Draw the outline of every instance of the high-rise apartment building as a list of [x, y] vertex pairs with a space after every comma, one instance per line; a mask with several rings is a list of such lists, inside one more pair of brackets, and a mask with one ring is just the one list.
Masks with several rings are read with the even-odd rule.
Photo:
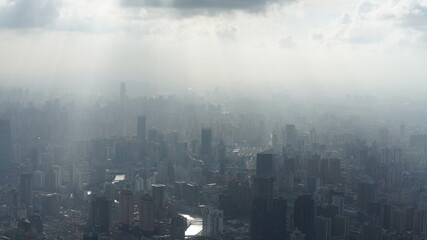
[[303, 195], [298, 197], [294, 204], [294, 227], [301, 231], [306, 236], [305, 240], [310, 240], [314, 239], [314, 228], [315, 208], [316, 208], [314, 200], [311, 195]]
[[203, 128], [201, 132], [201, 149], [200, 153], [201, 157], [207, 159], [211, 159], [212, 155], [212, 129], [208, 128]]
[[133, 200], [133, 194], [132, 190], [128, 189], [122, 189], [120, 190], [119, 209], [119, 223], [123, 229], [125, 229], [129, 227], [132, 221], [133, 217], [133, 205], [134, 207]]
[[165, 209], [165, 185], [161, 184], [153, 184], [152, 187], [152, 196], [154, 200], [154, 213], [155, 217], [159, 217], [164, 209]]
[[11, 124], [10, 120], [6, 119], [0, 119], [0, 170], [7, 168], [10, 165], [12, 156], [12, 149], [11, 130]]
[[140, 226], [140, 230], [144, 235], [149, 236], [153, 234], [154, 230], [154, 216], [155, 204], [154, 200], [150, 195], [146, 194], [141, 197], [140, 204], [140, 213], [139, 211], [140, 219], [140, 223], [139, 221]]
[[137, 121], [137, 138], [143, 140], [141, 139], [146, 139], [147, 129], [146, 115], [140, 115], [142, 116], [138, 116]]
[[20, 202], [22, 206], [27, 207], [31, 206], [32, 204], [33, 194], [32, 196], [33, 186], [33, 176], [31, 173], [25, 172], [21, 174], [20, 179], [19, 188]]
[[93, 195], [90, 201], [89, 215], [89, 219], [88, 223], [89, 227], [93, 232], [100, 233], [105, 233], [111, 231], [112, 223], [112, 218], [111, 201], [107, 197], [103, 196], [99, 196]]

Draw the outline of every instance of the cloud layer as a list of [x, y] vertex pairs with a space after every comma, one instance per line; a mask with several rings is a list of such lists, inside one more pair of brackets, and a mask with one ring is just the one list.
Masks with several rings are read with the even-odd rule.
[[255, 12], [263, 11], [269, 4], [280, 3], [292, 2], [296, 0], [121, 0], [122, 6], [129, 7], [135, 7], [158, 8], [170, 8], [179, 10], [198, 11], [204, 11], [211, 12], [224, 11], [241, 10]]
[[330, 28], [321, 30], [317, 29], [312, 31], [311, 38], [317, 40], [326, 40], [330, 43], [335, 42], [344, 42], [356, 44], [370, 44], [387, 42], [397, 44], [407, 43], [412, 44], [427, 44], [427, 0], [401, 0], [379, 1], [368, 0], [361, 2], [353, 12], [346, 12], [332, 22]]
[[61, 0], [5, 0], [0, 2], [0, 27], [5, 28], [36, 28], [45, 26], [54, 22], [59, 15], [59, 11], [61, 6]]

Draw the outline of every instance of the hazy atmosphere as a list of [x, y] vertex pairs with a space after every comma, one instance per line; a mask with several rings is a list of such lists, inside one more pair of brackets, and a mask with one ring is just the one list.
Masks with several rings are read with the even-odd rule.
[[169, 92], [190, 88], [204, 91], [215, 87], [233, 89], [283, 88], [292, 90], [315, 89], [320, 92], [332, 89], [342, 92], [376, 94], [380, 93], [407, 94], [422, 94], [418, 86], [426, 87], [423, 81], [427, 74], [426, 62], [427, 30], [427, 1], [421, 0], [360, 1], [342, 0], [138, 0], [0, 0], [0, 80], [9, 86], [57, 86], [61, 88], [86, 89], [97, 90], [107, 84], [125, 81], [148, 84], [158, 91]]
[[427, 234], [427, 0], [75, 0], [0, 0], [0, 240], [426, 240]]

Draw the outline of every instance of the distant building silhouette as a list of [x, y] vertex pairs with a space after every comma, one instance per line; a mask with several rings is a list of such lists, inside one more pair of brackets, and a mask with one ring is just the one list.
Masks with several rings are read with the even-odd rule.
[[252, 239], [259, 240], [265, 239], [278, 240], [284, 239], [287, 235], [287, 200], [282, 198], [274, 199], [270, 208], [268, 207], [266, 199], [260, 198], [256, 198], [253, 202], [253, 207], [252, 211], [251, 218], [250, 234]]
[[212, 129], [208, 128], [203, 128], [201, 132], [201, 149], [200, 153], [201, 157], [206, 158], [210, 160], [212, 156]]
[[272, 206], [274, 185], [275, 180], [273, 170], [273, 154], [259, 153], [258, 152], [256, 162], [256, 174], [253, 178], [253, 199], [265, 199], [266, 211], [270, 210]]
[[20, 199], [21, 206], [23, 206], [27, 207], [32, 206], [33, 197], [32, 193], [33, 189], [33, 176], [31, 173], [25, 172], [26, 173], [22, 173], [20, 177], [19, 189]]
[[253, 200], [251, 218], [250, 234], [253, 239], [283, 239], [287, 234], [287, 199], [273, 199], [274, 193], [274, 183], [275, 179], [274, 174], [274, 169], [273, 154], [263, 153], [258, 153], [256, 160], [256, 174], [253, 178]]
[[220, 167], [219, 165], [219, 171], [220, 175], [224, 175], [226, 170], [226, 147], [223, 141], [221, 141], [218, 145], [218, 152], [217, 156]]
[[120, 100], [123, 101], [126, 99], [126, 84], [125, 82], [121, 82], [120, 85]]
[[161, 213], [165, 208], [165, 185], [161, 184], [153, 184], [152, 187], [152, 194], [154, 202], [154, 213], [155, 217], [159, 217], [161, 214]]
[[256, 159], [256, 175], [259, 176], [270, 176], [274, 175], [274, 169], [273, 154], [267, 153], [258, 153]]
[[11, 124], [10, 120], [6, 119], [0, 119], [0, 170], [5, 170], [11, 164], [12, 160], [12, 149], [11, 130]]
[[150, 195], [146, 194], [141, 197], [140, 204], [140, 213], [139, 211], [140, 219], [140, 223], [139, 221], [140, 226], [140, 230], [144, 235], [149, 236], [153, 234], [154, 232], [154, 215], [155, 205], [154, 200]]
[[332, 231], [332, 235], [335, 237], [342, 237], [344, 238], [348, 236], [349, 230], [349, 218], [345, 216], [334, 216], [333, 221]]
[[330, 240], [331, 238], [332, 226], [332, 222], [330, 218], [323, 217], [321, 216], [317, 216], [315, 219], [315, 239], [318, 240]]
[[89, 215], [89, 219], [88, 223], [91, 230], [97, 233], [111, 232], [112, 222], [111, 201], [106, 198], [108, 197], [93, 195], [90, 202]]
[[362, 182], [358, 184], [358, 202], [359, 210], [366, 213], [368, 211], [369, 203], [376, 200], [376, 193], [377, 185], [376, 185], [372, 183], [366, 183]]
[[274, 190], [274, 177], [272, 176], [254, 176], [253, 183], [253, 199], [265, 199], [265, 203], [267, 206], [267, 210], [271, 209], [272, 205]]
[[306, 240], [314, 240], [314, 228], [315, 208], [316, 208], [314, 200], [311, 195], [303, 195], [298, 197], [294, 204], [294, 226], [304, 234]]
[[31, 151], [31, 167], [32, 169], [30, 170], [34, 171], [38, 169], [40, 162], [40, 153], [38, 149], [34, 148]]
[[119, 223], [122, 228], [122, 229], [126, 229], [130, 226], [133, 216], [134, 209], [133, 208], [134, 204], [133, 203], [133, 192], [129, 189], [122, 189], [120, 190], [119, 209]]
[[291, 124], [287, 124], [283, 132], [283, 145], [285, 146], [289, 145], [295, 148], [297, 147], [298, 141], [298, 134], [295, 125]]
[[45, 185], [46, 191], [51, 192], [56, 192], [58, 186], [57, 181], [57, 174], [52, 167], [47, 172], [45, 176]]
[[137, 138], [140, 139], [146, 139], [147, 131], [146, 115], [141, 115], [143, 116], [138, 116], [137, 121]]

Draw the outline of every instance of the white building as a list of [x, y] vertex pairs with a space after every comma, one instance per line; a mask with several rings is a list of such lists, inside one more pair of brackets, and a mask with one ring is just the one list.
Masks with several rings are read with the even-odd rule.
[[206, 237], [218, 239], [223, 233], [224, 228], [223, 225], [223, 211], [212, 207], [205, 207], [203, 211], [203, 236]]

